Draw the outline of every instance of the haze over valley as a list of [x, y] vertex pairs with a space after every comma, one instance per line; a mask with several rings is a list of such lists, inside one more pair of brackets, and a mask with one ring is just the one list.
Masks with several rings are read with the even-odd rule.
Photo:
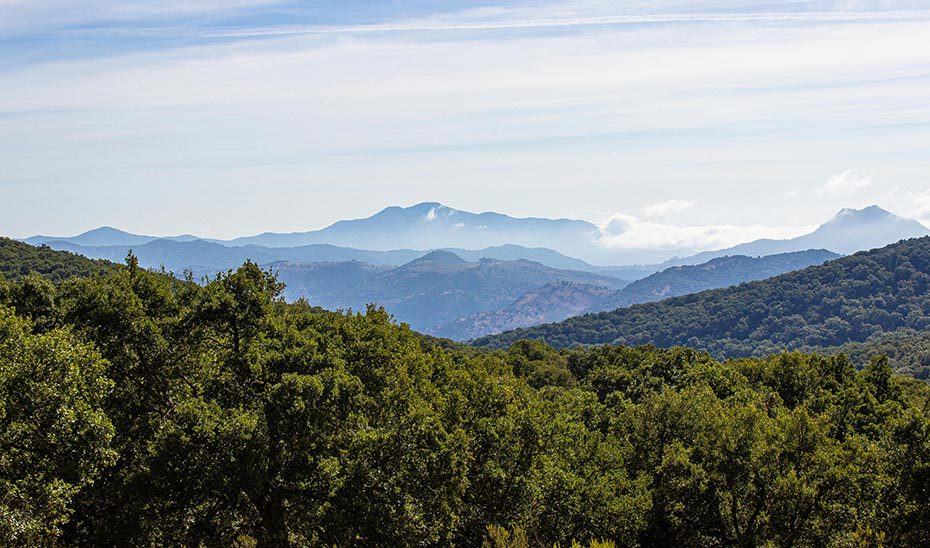
[[930, 5], [927, 0], [0, 0], [0, 547], [464, 547], [505, 548], [790, 547], [869, 548], [930, 546]]
[[[385, 307], [397, 320], [426, 333], [463, 340], [567, 318], [765, 278], [822, 263], [848, 254], [930, 234], [929, 230], [918, 222], [898, 217], [874, 205], [860, 210], [844, 209], [809, 233], [785, 240], [761, 239], [718, 250], [698, 250], [691, 256], [671, 258], [656, 264], [632, 264], [622, 251], [601, 247], [598, 228], [590, 222], [563, 219], [515, 218], [499, 213], [472, 214], [434, 203], [423, 203], [408, 207], [389, 207], [367, 218], [336, 223], [321, 230], [289, 234], [268, 233], [225, 240], [203, 239], [193, 235], [162, 237], [133, 234], [106, 226], [71, 237], [32, 236], [25, 242], [77, 253], [90, 258], [121, 262], [131, 251], [146, 268], [163, 268], [181, 277], [188, 271], [198, 280], [234, 268], [248, 259], [275, 272], [286, 286], [285, 295], [290, 301], [301, 299], [330, 310], [345, 309], [362, 310], [369, 304]], [[598, 265], [586, 261], [594, 256]]]

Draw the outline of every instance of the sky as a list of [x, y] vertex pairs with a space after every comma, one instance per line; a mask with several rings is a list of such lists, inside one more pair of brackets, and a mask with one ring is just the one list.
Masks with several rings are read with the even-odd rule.
[[100, 0], [0, 0], [0, 234], [22, 238], [36, 233], [70, 235], [104, 224], [147, 235], [192, 233], [221, 239], [269, 231], [287, 232], [318, 229], [340, 219], [365, 217], [387, 206], [436, 201], [458, 209], [594, 221], [624, 247], [713, 249], [764, 236], [785, 237], [802, 233], [844, 208], [874, 204], [930, 224], [930, 0], [768, 1], [764, 0], [455, 1]]

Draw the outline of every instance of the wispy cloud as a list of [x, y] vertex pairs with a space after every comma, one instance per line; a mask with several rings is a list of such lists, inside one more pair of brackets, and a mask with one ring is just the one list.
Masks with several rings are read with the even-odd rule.
[[[865, 165], [906, 190], [923, 190], [930, 167], [924, 144], [930, 137], [930, 43], [924, 2], [893, 2], [894, 12], [864, 3], [703, 1], [701, 13], [687, 13], [693, 2], [513, 2], [477, 9], [462, 1], [446, 14], [406, 10], [400, 15], [372, 2], [376, 15], [310, 23], [275, 5], [200, 1], [188, 8], [175, 0], [159, 15], [157, 3], [25, 2], [1, 5], [0, 28], [48, 31], [48, 41], [6, 39], [0, 59], [16, 66], [0, 70], [0, 191], [0, 233], [76, 232], [89, 217], [147, 232], [200, 232], [223, 237], [267, 230], [305, 230], [393, 203], [441, 200], [474, 210], [498, 210], [520, 215], [601, 218], [622, 209], [640, 218], [620, 241], [646, 240], [650, 220], [661, 241], [710, 242], [726, 240], [747, 226], [817, 222], [845, 206], [879, 192], [880, 181], [851, 195], [828, 191], [818, 200], [785, 200], [799, 185], [826, 186], [812, 174], [832, 173], [837, 166]], [[259, 24], [248, 14], [273, 12], [280, 25]], [[57, 43], [60, 51], [54, 62], [34, 61]], [[151, 32], [168, 40], [136, 40], [134, 36]], [[220, 200], [225, 215], [205, 219]], [[664, 228], [669, 216], [686, 228]], [[102, 204], [99, 194], [112, 196], [116, 204]], [[700, 207], [688, 207], [685, 197], [699, 199]], [[659, 205], [656, 196], [680, 198]], [[151, 216], [156, 207], [171, 214]]]
[[695, 203], [692, 201], [680, 199], [671, 199], [666, 201], [648, 205], [642, 208], [642, 214], [648, 218], [667, 218], [668, 216], [684, 212], [694, 207]]
[[816, 226], [773, 226], [755, 225], [741, 226], [725, 224], [717, 225], [677, 225], [648, 220], [625, 214], [615, 214], [602, 225], [602, 233], [598, 243], [608, 248], [622, 250], [680, 250], [684, 252], [719, 249], [761, 238], [775, 238], [779, 239], [795, 237], [812, 231]]
[[176, 38], [180, 37], [197, 38], [236, 38], [305, 35], [422, 32], [451, 31], [485, 31], [583, 27], [598, 27], [700, 23], [801, 23], [876, 22], [912, 21], [920, 19], [930, 19], [930, 10], [910, 10], [906, 11], [862, 12], [793, 12], [727, 13], [677, 13], [524, 19], [509, 19], [482, 21], [462, 21], [424, 20], [394, 23], [382, 23], [359, 25], [280, 25], [256, 27], [212, 28], [168, 27], [132, 28], [97, 28], [72, 30], [71, 34]]
[[837, 174], [829, 177], [825, 183], [817, 189], [820, 194], [837, 195], [851, 195], [872, 185], [873, 175], [854, 170], [849, 169]]
[[914, 190], [903, 189], [898, 185], [884, 192], [876, 198], [875, 202], [898, 215], [908, 218], [915, 219], [930, 227], [930, 188], [925, 187]]

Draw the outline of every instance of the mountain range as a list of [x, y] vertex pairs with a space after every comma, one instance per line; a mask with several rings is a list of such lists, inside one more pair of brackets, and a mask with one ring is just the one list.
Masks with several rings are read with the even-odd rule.
[[[26, 242], [99, 259], [121, 261], [131, 249], [143, 266], [154, 268], [164, 268], [177, 274], [189, 269], [199, 273], [208, 274], [236, 267], [248, 259], [261, 264], [278, 261], [309, 262], [361, 261], [377, 265], [399, 266], [427, 254], [430, 250], [398, 249], [380, 251], [342, 247], [326, 244], [313, 244], [295, 247], [280, 248], [255, 245], [231, 246], [208, 240], [183, 240], [177, 238], [157, 238], [131, 234], [104, 227], [75, 237], [54, 239], [42, 236], [28, 238]], [[569, 257], [547, 248], [530, 248], [510, 244], [473, 250], [453, 248], [443, 248], [469, 261], [477, 261], [483, 258], [510, 260], [524, 259], [542, 263], [553, 268], [568, 269], [611, 275], [615, 271], [638, 273], [640, 269], [599, 268], [579, 259]], [[93, 245], [78, 243], [89, 241], [122, 242]]]
[[[659, 346], [692, 345], [721, 357], [761, 355], [793, 348], [825, 354], [844, 352], [861, 368], [873, 356], [887, 355], [893, 368], [921, 379], [930, 378], [930, 311], [926, 297], [930, 288], [930, 238], [914, 239], [759, 281], [641, 304], [602, 313], [577, 316], [561, 322], [512, 331], [474, 341], [478, 346], [503, 347], [520, 338], [542, 339], [563, 346], [604, 343], [651, 344]], [[605, 298], [625, 292], [581, 281], [550, 281], [496, 310], [483, 312], [430, 329], [432, 333], [449, 337], [448, 329], [471, 336], [470, 327], [477, 329], [476, 333], [518, 325], [533, 315], [539, 321], [579, 313]], [[392, 279], [412, 279], [447, 271], [451, 276], [468, 268], [461, 259], [441, 253], [402, 268], [368, 265], [355, 261], [293, 265], [275, 264], [279, 272], [298, 274], [288, 278], [289, 291], [324, 294], [341, 292], [347, 284], [366, 285], [370, 279], [391, 280], [385, 274], [396, 269]], [[0, 296], [8, 287], [3, 280], [18, 281], [31, 272], [55, 281], [100, 275], [118, 268], [117, 264], [0, 237]], [[716, 268], [673, 268], [652, 277], [651, 285], [658, 288], [664, 280], [678, 280], [683, 273], [726, 271], [715, 259]], [[796, 266], [797, 254], [771, 258], [783, 267]], [[651, 298], [657, 295], [641, 284], [627, 291]], [[810, 251], [810, 260], [830, 256]], [[745, 263], [746, 257], [735, 257], [732, 264]], [[314, 268], [327, 274], [306, 276]], [[307, 279], [312, 284], [308, 289], [299, 287]], [[413, 283], [407, 288], [416, 291], [421, 284]], [[435, 279], [432, 287], [442, 287]], [[566, 313], [564, 307], [576, 307]]]
[[[758, 240], [723, 250], [709, 251], [652, 265], [597, 266], [552, 248], [572, 244], [571, 249], [584, 253], [595, 224], [563, 219], [519, 219], [499, 214], [472, 214], [431, 202], [405, 208], [391, 207], [365, 219], [342, 221], [322, 230], [291, 234], [266, 234], [226, 241], [201, 239], [188, 234], [166, 238], [134, 234], [106, 226], [72, 237], [35, 236], [25, 241], [98, 259], [121, 262], [131, 249], [143, 267], [166, 269], [178, 275], [188, 270], [198, 279], [240, 266], [246, 259], [274, 269], [287, 285], [287, 299], [307, 298], [314, 306], [361, 309], [368, 303], [382, 304], [400, 320], [430, 334], [464, 340], [512, 329], [559, 321], [583, 313], [603, 311], [765, 278], [835, 259], [838, 255], [929, 233], [919, 222], [900, 218], [875, 206], [859, 210], [844, 209], [810, 234], [787, 240]], [[454, 247], [454, 245], [497, 244], [480, 248]], [[552, 247], [531, 247], [521, 244], [544, 244]]]
[[[930, 235], [930, 230], [916, 221], [896, 216], [874, 205], [860, 210], [844, 209], [811, 233], [795, 238], [782, 240], [762, 239], [719, 250], [704, 251], [654, 264], [635, 264], [633, 254], [601, 245], [600, 229], [591, 222], [565, 219], [516, 218], [497, 213], [469, 213], [431, 201], [408, 207], [390, 207], [364, 219], [340, 221], [320, 230], [288, 234], [270, 233], [227, 240], [200, 238], [190, 235], [161, 237], [133, 234], [110, 227], [102, 227], [72, 237], [33, 236], [24, 241], [36, 245], [43, 244], [99, 258], [114, 258], [132, 247], [144, 263], [173, 270], [194, 266], [217, 270], [230, 268], [248, 257], [258, 262], [277, 260], [309, 262], [351, 260], [398, 266], [436, 249], [446, 249], [471, 262], [486, 257], [504, 260], [528, 259], [551, 267], [602, 273], [625, 279], [636, 279], [672, 266], [703, 263], [713, 258], [731, 255], [760, 256], [822, 248], [842, 255], [874, 248], [904, 239]], [[164, 243], [151, 250], [139, 249], [156, 241], [200, 245], [172, 247]], [[210, 243], [235, 250], [224, 252], [204, 245]], [[193, 256], [213, 258], [196, 260]]]
[[641, 303], [651, 302], [710, 289], [726, 287], [746, 282], [768, 278], [780, 274], [823, 263], [841, 256], [825, 250], [809, 250], [763, 257], [730, 256], [714, 259], [703, 264], [668, 268], [613, 291], [596, 285], [565, 282], [553, 283], [533, 290], [501, 309], [465, 317], [430, 331], [431, 334], [459, 340], [465, 340], [503, 331], [563, 320], [584, 313], [615, 309]]
[[573, 282], [600, 286], [608, 290], [623, 287], [627, 282], [612, 277], [578, 271], [554, 269], [529, 260], [504, 261], [484, 258], [476, 262], [468, 262], [450, 251], [435, 251], [396, 268], [378, 267], [361, 262], [320, 264], [274, 263], [269, 266], [287, 286], [285, 295], [291, 299], [305, 296], [311, 304], [330, 309], [364, 309], [369, 302], [382, 305], [399, 320], [407, 323], [415, 329], [430, 333], [433, 328], [466, 316], [499, 309], [509, 304], [525, 293], [553, 282]]
[[930, 309], [927, 298], [930, 287], [930, 237], [905, 240], [882, 248], [863, 252], [767, 279], [594, 314], [574, 317], [559, 323], [551, 323], [482, 338], [474, 342], [480, 346], [507, 347], [511, 342], [522, 339], [541, 340], [558, 347], [607, 343], [633, 345], [651, 344], [660, 347], [686, 346], [707, 351], [720, 358], [728, 358], [775, 353], [785, 349], [828, 348], [880, 339], [903, 330], [907, 333], [921, 332], [930, 328]]
[[697, 265], [673, 266], [631, 283], [622, 289], [599, 301], [585, 312], [593, 312], [616, 309], [640, 303], [657, 301], [671, 297], [763, 279], [826, 262], [842, 256], [823, 249], [813, 249], [756, 257], [738, 255], [718, 257]]
[[917, 221], [897, 216], [875, 205], [860, 210], [850, 209], [843, 209], [811, 233], [790, 239], [781, 240], [761, 239], [719, 250], [702, 252], [691, 256], [666, 261], [663, 265], [668, 266], [702, 263], [716, 257], [731, 255], [761, 256], [815, 249], [824, 249], [845, 255], [879, 247], [905, 239], [916, 238], [930, 235], [930, 231]]

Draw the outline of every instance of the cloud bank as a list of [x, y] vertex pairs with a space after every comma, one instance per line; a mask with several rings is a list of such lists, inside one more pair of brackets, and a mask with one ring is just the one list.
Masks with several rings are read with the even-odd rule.
[[601, 227], [602, 234], [596, 243], [606, 248], [620, 250], [663, 250], [689, 252], [720, 249], [762, 238], [782, 239], [795, 237], [811, 232], [817, 226], [771, 226], [757, 225], [741, 226], [724, 224], [718, 225], [699, 225], [687, 226], [668, 224], [619, 213], [610, 217]]

